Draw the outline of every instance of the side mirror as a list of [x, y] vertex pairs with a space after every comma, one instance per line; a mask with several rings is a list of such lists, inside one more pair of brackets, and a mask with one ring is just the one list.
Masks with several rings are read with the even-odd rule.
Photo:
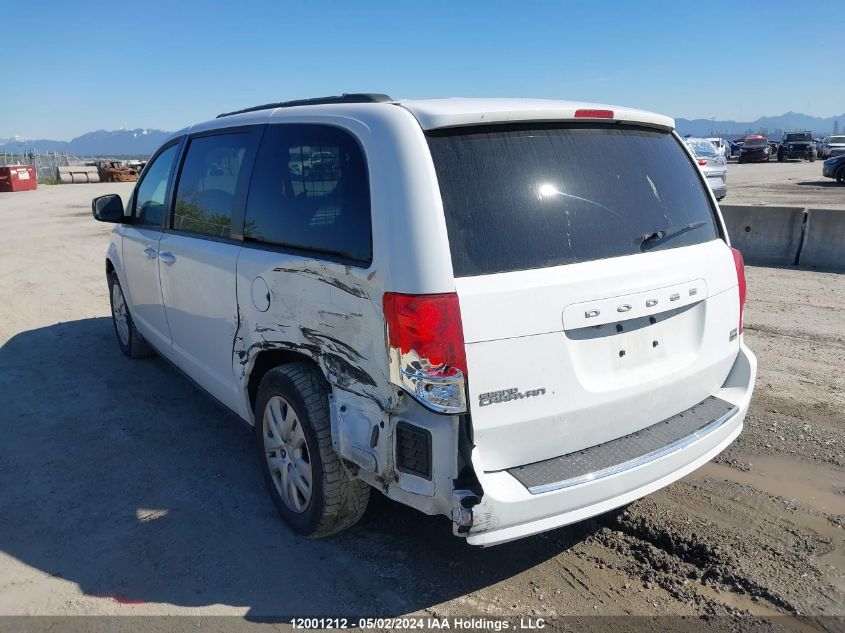
[[117, 223], [124, 222], [124, 207], [120, 196], [116, 194], [111, 194], [98, 197], [92, 200], [92, 214], [95, 219], [102, 222]]

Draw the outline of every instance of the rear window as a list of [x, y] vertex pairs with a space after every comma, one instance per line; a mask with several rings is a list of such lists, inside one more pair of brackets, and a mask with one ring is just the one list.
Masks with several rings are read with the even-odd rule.
[[744, 146], [749, 148], [760, 147], [767, 147], [768, 143], [767, 139], [745, 139]]
[[696, 157], [714, 157], [718, 155], [716, 149], [711, 142], [698, 139], [689, 139], [684, 141]]
[[[455, 276], [459, 277], [547, 267], [703, 243], [718, 238], [711, 205], [701, 178], [678, 140], [670, 133], [650, 129], [613, 125], [537, 125], [454, 129], [429, 133], [429, 143], [441, 190]], [[660, 231], [672, 232], [672, 237], [643, 243], [644, 239]]]
[[796, 142], [803, 141], [810, 142], [811, 138], [810, 134], [796, 133], [798, 134], [787, 134], [785, 138], [785, 142]]

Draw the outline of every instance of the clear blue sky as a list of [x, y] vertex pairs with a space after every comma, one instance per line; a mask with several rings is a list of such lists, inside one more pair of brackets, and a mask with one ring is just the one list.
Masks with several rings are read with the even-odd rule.
[[[0, 75], [0, 135], [66, 140], [90, 130], [143, 127], [174, 130], [224, 111], [265, 102], [354, 91], [385, 92], [395, 97], [480, 96], [524, 96], [605, 102], [645, 108], [680, 117], [749, 120], [793, 110], [821, 117], [845, 113], [845, 77], [842, 72], [845, 31], [844, 0], [719, 0], [663, 2], [599, 0], [568, 2], [429, 0], [422, 2], [246, 1], [212, 2], [142, 0], [125, 2], [0, 0], [3, 60]], [[795, 43], [790, 47], [778, 43], [781, 38]]]

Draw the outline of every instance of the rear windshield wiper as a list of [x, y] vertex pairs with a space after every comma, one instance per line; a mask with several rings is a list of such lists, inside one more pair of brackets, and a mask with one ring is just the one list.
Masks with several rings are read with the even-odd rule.
[[656, 232], [644, 234], [638, 238], [640, 245], [643, 250], [647, 250], [672, 238], [681, 234], [701, 227], [705, 225], [706, 221], [697, 221], [680, 226], [656, 231]]

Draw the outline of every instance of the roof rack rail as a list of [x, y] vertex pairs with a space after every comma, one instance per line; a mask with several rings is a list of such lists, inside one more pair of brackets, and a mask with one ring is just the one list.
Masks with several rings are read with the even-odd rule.
[[247, 108], [235, 111], [219, 114], [216, 118], [220, 118], [249, 112], [286, 107], [344, 103], [380, 103], [394, 101], [391, 97], [385, 94], [373, 93], [343, 93], [342, 95], [303, 99], [260, 105]]

